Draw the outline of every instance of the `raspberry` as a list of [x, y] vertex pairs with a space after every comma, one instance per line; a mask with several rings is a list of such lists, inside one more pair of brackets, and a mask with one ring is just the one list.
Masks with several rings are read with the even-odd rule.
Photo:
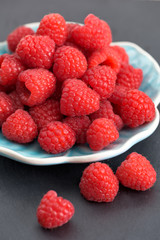
[[87, 70], [82, 79], [85, 83], [90, 85], [101, 97], [102, 99], [107, 98], [109, 98], [112, 94], [114, 90], [115, 86], [116, 79], [116, 75], [114, 71], [109, 67], [105, 66], [96, 66], [98, 67], [94, 67]]
[[20, 99], [16, 91], [12, 91], [9, 95], [13, 102], [15, 110], [20, 109], [24, 109], [24, 107], [20, 100]]
[[35, 122], [36, 123], [39, 130], [45, 126], [49, 123], [53, 121], [57, 121], [62, 119], [63, 117], [61, 113], [60, 112], [60, 105], [58, 101], [51, 99], [47, 99], [44, 103], [37, 106], [31, 107], [29, 110], [29, 112]]
[[67, 23], [67, 41], [71, 42], [75, 41], [72, 39], [72, 30], [76, 27], [81, 25], [74, 23]]
[[124, 48], [117, 45], [112, 46], [110, 47], [115, 50], [118, 54], [119, 55], [121, 60], [121, 64], [123, 64], [128, 65], [129, 63], [129, 57], [125, 49]]
[[29, 35], [21, 39], [17, 47], [16, 52], [19, 56], [24, 64], [28, 66], [30, 68], [43, 68], [50, 69], [52, 66], [53, 62], [53, 58], [55, 50], [55, 45], [54, 41], [47, 36], [39, 36], [33, 35], [35, 36]]
[[100, 50], [98, 50], [92, 53], [88, 59], [88, 64], [89, 68], [94, 67], [100, 64], [109, 66], [117, 73], [119, 72], [121, 65], [121, 61], [120, 57], [116, 51], [110, 47], [107, 47]]
[[132, 128], [137, 127], [143, 124], [143, 123], [152, 121], [155, 117], [155, 108], [154, 104], [149, 96], [148, 96], [143, 92], [140, 91], [136, 89], [132, 90], [129, 90], [126, 95], [122, 102], [121, 109], [120, 108], [122, 120], [124, 121], [124, 125], [125, 124]]
[[29, 69], [21, 73], [18, 78], [16, 89], [21, 101], [24, 105], [32, 106], [43, 103], [46, 99], [52, 95], [55, 90], [56, 84], [56, 80], [53, 74], [46, 69], [38, 68], [40, 69]]
[[101, 118], [94, 120], [87, 131], [87, 141], [89, 145], [92, 150], [97, 151], [101, 150], [108, 145], [118, 139], [119, 135], [119, 134], [112, 120], [104, 118]]
[[13, 52], [15, 51], [18, 44], [21, 39], [27, 35], [33, 35], [34, 33], [34, 32], [31, 28], [23, 26], [20, 26], [15, 29], [8, 35], [7, 40], [9, 50]]
[[84, 55], [85, 57], [87, 53], [87, 51], [86, 51], [81, 47], [72, 42], [66, 41], [64, 45], [67, 46], [73, 47], [77, 49], [83, 53]]
[[0, 67], [2, 63], [5, 58], [5, 57], [10, 56], [10, 55], [6, 53], [1, 55], [0, 56]]
[[72, 31], [72, 37], [75, 43], [86, 49], [91, 50], [95, 50], [100, 49], [110, 44], [112, 40], [112, 36], [110, 27], [109, 26], [105, 21], [101, 20], [97, 17], [92, 14], [89, 14], [85, 19], [84, 23], [86, 24], [83, 26], [75, 27]]
[[9, 116], [2, 126], [2, 132], [5, 137], [10, 140], [13, 141], [20, 143], [27, 143], [32, 142], [37, 135], [37, 127], [35, 123], [31, 117], [26, 111], [19, 109], [15, 111], [16, 112]]
[[87, 62], [85, 57], [82, 53], [82, 52], [77, 49], [73, 47], [67, 46], [63, 46], [59, 48], [58, 48], [54, 56], [54, 60], [53, 71], [56, 76], [60, 81], [64, 81], [65, 79], [72, 78], [80, 78], [84, 74], [87, 69]]
[[56, 45], [59, 46], [63, 45], [67, 38], [67, 26], [64, 18], [59, 14], [55, 13], [50, 13], [52, 14], [45, 15], [41, 21], [36, 33], [38, 35], [46, 35], [53, 39]]
[[7, 118], [8, 117], [15, 111], [14, 105], [12, 100], [6, 93], [2, 92], [0, 92], [0, 127], [1, 127], [3, 123]]
[[55, 191], [51, 190], [44, 195], [37, 209], [37, 218], [40, 225], [45, 228], [50, 229], [55, 228], [61, 226], [66, 223], [71, 219], [75, 212], [74, 207], [71, 202], [61, 197], [57, 197], [57, 193]]
[[90, 201], [101, 202], [112, 202], [116, 196], [118, 192], [119, 188], [119, 183], [111, 168], [106, 164], [104, 163], [96, 162], [98, 163], [93, 163], [88, 166], [84, 171], [79, 185], [81, 193], [86, 199]]
[[69, 79], [71, 80], [67, 80], [67, 82], [64, 82], [64, 86], [62, 92], [62, 94], [60, 102], [60, 107], [61, 113], [67, 116], [73, 117], [75, 116], [79, 116], [88, 115], [94, 112], [99, 109], [99, 95], [93, 90], [88, 87], [87, 86], [83, 81], [76, 79]]
[[16, 83], [17, 79], [18, 76], [20, 72], [24, 71], [25, 69], [24, 65], [22, 64], [19, 58], [13, 55], [7, 55], [9, 56], [4, 56], [3, 60], [1, 61], [0, 68], [0, 84], [4, 86], [14, 85]]
[[61, 122], [55, 121], [48, 124], [43, 128], [41, 130], [38, 139], [38, 141], [43, 150], [44, 150], [49, 153], [56, 154], [67, 151], [69, 149], [74, 145], [76, 140], [75, 133], [67, 124]]
[[88, 129], [90, 124], [91, 124], [91, 122], [88, 116], [83, 116], [79, 117], [68, 117], [63, 120], [64, 123], [69, 125], [69, 126], [76, 134], [76, 142], [79, 143], [83, 144], [87, 142], [86, 139], [86, 133]]
[[122, 102], [127, 93], [130, 89], [121, 85], [116, 85], [113, 93], [109, 99], [108, 100], [113, 103], [119, 105], [121, 105]]
[[114, 114], [112, 105], [111, 104], [108, 100], [104, 100], [100, 102], [100, 106], [99, 110], [98, 110], [90, 115], [91, 120], [94, 120], [100, 118], [104, 118], [111, 119], [114, 123], [117, 129], [117, 130], [121, 130], [123, 127], [123, 122], [119, 115]]
[[123, 186], [136, 190], [140, 191], [144, 191], [152, 187], [156, 181], [156, 173], [154, 169], [148, 160], [143, 156], [142, 155], [135, 152], [132, 152], [131, 154], [127, 156], [126, 160], [121, 163], [116, 172], [116, 175]]
[[133, 66], [129, 65], [124, 65], [120, 70], [117, 76], [117, 83], [118, 85], [122, 85], [129, 88], [138, 89], [140, 86], [142, 82], [143, 78], [143, 73], [141, 69], [135, 69]]

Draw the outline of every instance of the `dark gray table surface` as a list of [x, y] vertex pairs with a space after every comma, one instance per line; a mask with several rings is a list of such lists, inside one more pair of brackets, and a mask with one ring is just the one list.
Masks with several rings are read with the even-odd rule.
[[[99, 204], [87, 202], [80, 194], [78, 185], [83, 169], [89, 164], [76, 164], [42, 167], [25, 165], [0, 156], [0, 240], [44, 240], [48, 239], [79, 240], [105, 240], [139, 240], [143, 239], [148, 240], [156, 240], [160, 239], [160, 179], [159, 175], [160, 167], [160, 126], [153, 135], [144, 141], [137, 144], [125, 153], [115, 158], [106, 161], [115, 171], [120, 164], [130, 152], [135, 151], [145, 155], [152, 163], [158, 173], [157, 182], [151, 190], [144, 192], [138, 192], [126, 189], [121, 186], [118, 195], [113, 203], [105, 203]], [[82, 22], [85, 16], [91, 12], [107, 21], [110, 25], [112, 29], [114, 41], [130, 41], [136, 43], [146, 50], [158, 61], [160, 61], [160, 2], [156, 1], [131, 1], [81, 0], [77, 1], [73, 0], [61, 0], [57, 1], [49, 0], [29, 0], [25, 1], [17, 0], [0, 0], [0, 41], [4, 41], [9, 32], [17, 26], [27, 23], [38, 21], [46, 14], [53, 12], [61, 13], [67, 20]], [[52, 189], [56, 190], [58, 194], [70, 200], [75, 205], [75, 214], [72, 220], [67, 224], [60, 228], [50, 231], [42, 229], [37, 223], [36, 214], [36, 209], [43, 194]]]

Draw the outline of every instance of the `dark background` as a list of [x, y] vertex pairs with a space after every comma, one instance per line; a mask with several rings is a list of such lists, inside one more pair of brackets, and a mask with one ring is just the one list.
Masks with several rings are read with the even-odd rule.
[[[106, 161], [115, 171], [120, 164], [130, 152], [135, 151], [145, 155], [151, 162], [158, 173], [157, 182], [151, 190], [144, 192], [138, 192], [126, 189], [121, 186], [118, 195], [113, 203], [92, 203], [85, 201], [80, 194], [78, 185], [83, 170], [89, 164], [76, 164], [42, 167], [25, 165], [0, 156], [0, 240], [50, 240], [48, 239], [78, 240], [82, 239], [87, 240], [138, 240], [142, 239], [149, 240], [156, 240], [160, 239], [160, 179], [159, 175], [160, 167], [160, 126], [154, 134], [142, 142], [137, 144], [127, 152], [115, 158]], [[24, 1], [18, 0], [0, 0], [0, 41], [5, 40], [10, 31], [19, 25], [31, 22], [39, 21], [46, 14], [53, 12], [57, 12], [63, 15], [67, 20], [82, 22], [86, 15], [91, 12], [95, 14], [109, 23], [112, 29], [114, 41], [130, 41], [136, 43], [146, 50], [158, 61], [160, 61], [160, 2], [156, 1], [130, 1], [80, 0], [76, 1], [72, 0], [60, 0], [56, 1], [50, 0], [28, 0]], [[42, 196], [50, 189], [54, 189], [61, 196], [70, 200], [75, 205], [75, 214], [71, 221], [62, 227], [51, 231], [42, 229], [37, 223], [36, 214], [36, 209]]]

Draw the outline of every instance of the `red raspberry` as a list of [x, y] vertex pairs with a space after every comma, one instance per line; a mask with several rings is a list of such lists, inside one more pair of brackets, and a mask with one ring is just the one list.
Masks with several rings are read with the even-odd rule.
[[104, 100], [100, 102], [100, 106], [99, 110], [98, 110], [90, 115], [91, 120], [94, 120], [100, 118], [104, 118], [111, 119], [114, 123], [117, 129], [117, 130], [121, 130], [123, 127], [123, 122], [119, 115], [114, 114], [112, 105], [111, 104], [108, 100]]
[[65, 79], [72, 78], [80, 78], [84, 74], [87, 69], [87, 62], [85, 57], [82, 53], [82, 52], [77, 49], [73, 47], [67, 46], [63, 46], [59, 48], [58, 48], [54, 56], [54, 60], [53, 71], [56, 76], [60, 81], [64, 81]]
[[33, 35], [34, 33], [34, 32], [31, 28], [23, 26], [20, 26], [15, 29], [8, 35], [7, 40], [9, 50], [13, 52], [15, 51], [18, 44], [21, 39], [27, 35]]
[[129, 57], [125, 49], [124, 48], [117, 45], [112, 46], [110, 47], [115, 50], [117, 52], [121, 59], [121, 64], [123, 64], [128, 65], [129, 63]]
[[60, 107], [61, 113], [67, 116], [73, 117], [75, 116], [79, 116], [88, 115], [94, 112], [99, 109], [99, 95], [93, 90], [88, 87], [87, 86], [83, 81], [76, 79], [71, 79], [66, 81], [65, 83], [62, 92], [62, 94], [60, 102]]
[[120, 69], [121, 65], [121, 61], [120, 57], [116, 51], [110, 47], [107, 47], [100, 50], [98, 50], [92, 53], [88, 59], [88, 66], [89, 68], [94, 67], [101, 64], [104, 65], [110, 66], [116, 73], [118, 73]]
[[100, 49], [110, 44], [112, 40], [112, 36], [110, 27], [109, 26], [105, 21], [101, 20], [97, 17], [92, 14], [89, 14], [85, 19], [84, 23], [86, 24], [83, 26], [75, 27], [72, 31], [72, 38], [73, 38], [75, 43], [86, 49], [91, 50], [95, 50]]
[[76, 140], [75, 133], [67, 124], [61, 122], [55, 121], [53, 122], [51, 122], [41, 129], [38, 139], [38, 141], [43, 150], [44, 150], [49, 153], [56, 154], [64, 152], [71, 148], [75, 143]]
[[94, 67], [87, 70], [82, 79], [85, 83], [90, 85], [101, 97], [102, 99], [107, 98], [109, 98], [112, 94], [114, 90], [115, 86], [116, 79], [116, 75], [114, 71], [109, 67], [105, 66], [96, 66], [98, 67]]
[[142, 82], [143, 78], [143, 71], [140, 69], [135, 69], [133, 66], [129, 65], [124, 65], [120, 70], [117, 76], [117, 83], [118, 85], [122, 85], [126, 87], [136, 89], [134, 88], [138, 89], [140, 86]]
[[111, 168], [106, 164], [104, 163], [96, 162], [98, 163], [93, 163], [88, 166], [84, 171], [79, 185], [81, 193], [86, 199], [90, 201], [101, 202], [112, 202], [116, 196], [118, 192], [119, 188], [119, 183]]
[[76, 27], [78, 26], [79, 28], [80, 25], [76, 23], [67, 23], [67, 41], [72, 42], [74, 41], [72, 37], [72, 30]]
[[1, 62], [0, 67], [0, 84], [4, 86], [14, 85], [16, 83], [17, 79], [18, 76], [20, 72], [24, 71], [25, 69], [24, 65], [22, 64], [19, 58], [13, 55], [7, 55], [6, 57], [5, 55]]
[[123, 186], [140, 191], [144, 191], [152, 187], [156, 181], [156, 173], [154, 169], [148, 160], [143, 156], [142, 155], [135, 152], [134, 152], [127, 156], [127, 157], [125, 161], [123, 161], [116, 171], [116, 175]]
[[94, 120], [87, 131], [87, 141], [89, 145], [92, 150], [97, 151], [101, 150], [105, 147], [119, 138], [119, 134], [112, 120], [104, 118], [100, 118], [95, 120]]
[[20, 143], [28, 143], [33, 141], [37, 136], [37, 127], [35, 123], [31, 117], [28, 112], [24, 111], [25, 110], [17, 109], [16, 112], [9, 116], [2, 126], [2, 132], [5, 137], [10, 140], [13, 141]]
[[113, 93], [109, 99], [108, 100], [113, 103], [119, 105], [121, 105], [122, 102], [127, 93], [130, 89], [121, 85], [116, 85]]
[[87, 53], [87, 51], [85, 50], [81, 47], [72, 42], [66, 41], [64, 45], [67, 46], [73, 47], [77, 49], [83, 53], [84, 55], [85, 57]]
[[69, 126], [76, 134], [76, 142], [82, 144], [86, 143], [87, 142], [86, 139], [86, 133], [88, 129], [90, 124], [91, 124], [91, 122], [88, 116], [83, 116], [79, 117], [68, 117], [63, 120], [64, 123], [69, 125]]
[[7, 118], [8, 117], [15, 111], [14, 105], [12, 100], [6, 93], [2, 92], [0, 92], [0, 127], [1, 127], [3, 123]]
[[29, 110], [29, 112], [35, 122], [36, 123], [39, 130], [45, 126], [49, 123], [53, 121], [57, 121], [62, 119], [63, 117], [61, 113], [60, 112], [60, 106], [59, 101], [58, 101], [51, 99], [47, 99], [44, 103], [37, 106], [31, 107]]
[[61, 197], [57, 197], [57, 193], [55, 191], [51, 190], [44, 195], [37, 209], [37, 218], [40, 225], [45, 228], [50, 229], [55, 228], [61, 226], [66, 223], [71, 219], [75, 212], [74, 207], [71, 202]]
[[143, 124], [143, 123], [152, 121], [155, 117], [155, 107], [153, 101], [152, 103], [152, 99], [143, 92], [140, 91], [136, 89], [132, 90], [129, 90], [127, 93], [125, 98], [123, 99], [121, 107], [121, 116], [124, 123], [125, 124], [132, 128], [137, 127]]
[[9, 95], [13, 102], [15, 110], [20, 109], [24, 109], [24, 105], [22, 104], [18, 95], [16, 91], [12, 91]]
[[19, 56], [24, 64], [28, 66], [30, 68], [43, 68], [50, 69], [52, 66], [53, 62], [53, 58], [55, 50], [55, 45], [54, 41], [47, 36], [39, 36], [33, 35], [35, 36], [29, 35], [27, 35], [27, 36], [21, 39], [17, 47], [16, 52]]
[[16, 89], [21, 101], [25, 105], [32, 106], [43, 103], [46, 99], [52, 95], [55, 90], [56, 84], [56, 80], [53, 74], [49, 71], [45, 69], [41, 68], [37, 69], [29, 69], [23, 72], [19, 75], [17, 83], [17, 87]]
[[55, 13], [50, 13], [52, 14], [45, 15], [40, 22], [40, 24], [37, 30], [37, 35], [46, 35], [53, 39], [57, 46], [59, 46], [63, 45], [67, 38], [67, 26], [64, 18], [59, 14]]
[[0, 67], [2, 63], [5, 58], [5, 57], [10, 56], [10, 55], [6, 53], [1, 55], [0, 56]]

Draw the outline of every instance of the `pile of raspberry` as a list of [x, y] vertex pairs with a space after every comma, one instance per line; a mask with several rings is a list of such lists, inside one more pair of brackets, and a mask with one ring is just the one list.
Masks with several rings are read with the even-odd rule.
[[153, 120], [155, 116], [155, 106], [151, 99], [143, 92], [138, 89], [143, 81], [143, 74], [142, 70], [131, 66], [129, 62], [129, 57], [124, 48], [112, 44], [112, 35], [111, 30], [108, 24], [91, 13], [85, 18], [84, 25], [71, 23], [67, 23], [61, 14], [53, 13], [43, 17], [36, 32], [25, 26], [20, 26], [10, 33], [7, 39], [8, 47], [12, 54], [4, 54], [0, 56], [0, 123], [3, 135], [8, 139], [20, 143], [28, 143], [37, 138], [42, 149], [49, 153], [56, 154], [67, 151], [75, 144], [83, 144], [88, 143], [90, 147], [93, 151], [99, 151], [115, 141], [119, 138], [119, 131], [124, 127], [134, 128]]

